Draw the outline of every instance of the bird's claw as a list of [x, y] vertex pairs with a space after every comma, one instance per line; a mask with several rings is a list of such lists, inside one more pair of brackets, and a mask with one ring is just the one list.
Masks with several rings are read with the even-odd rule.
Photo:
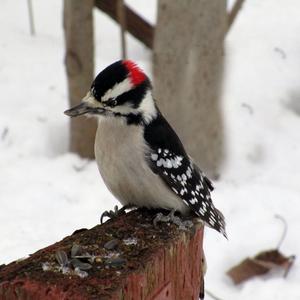
[[121, 209], [119, 210], [117, 205], [115, 205], [114, 208], [114, 210], [104, 211], [101, 216], [100, 221], [102, 225], [103, 223], [103, 221], [104, 217], [113, 218], [117, 217], [120, 213]]
[[168, 215], [163, 215], [162, 213], [158, 213], [155, 217], [153, 221], [154, 226], [157, 227], [157, 226], [159, 222], [168, 223], [172, 223], [178, 226], [179, 228], [180, 229], [185, 230], [193, 227], [193, 222], [189, 220], [182, 220], [180, 217], [176, 216], [175, 215], [175, 209], [172, 209]]
[[128, 205], [124, 205], [120, 210], [116, 204], [114, 207], [114, 210], [104, 211], [101, 216], [100, 219], [100, 223], [103, 224], [103, 221], [104, 217], [108, 217], [110, 219], [115, 218], [125, 213], [126, 213], [126, 209], [132, 208], [134, 206]]

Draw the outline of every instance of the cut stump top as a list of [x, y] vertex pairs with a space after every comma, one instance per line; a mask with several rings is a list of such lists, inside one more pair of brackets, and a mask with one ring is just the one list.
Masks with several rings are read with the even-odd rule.
[[[139, 209], [108, 221], [102, 225], [98, 225], [88, 230], [79, 230], [59, 242], [40, 250], [23, 260], [13, 262], [0, 268], [0, 299], [134, 299], [154, 299], [158, 300], [169, 299], [198, 299], [199, 291], [202, 280], [201, 265], [202, 253], [203, 227], [199, 224], [187, 231], [183, 231], [173, 224], [160, 223], [156, 228], [153, 224], [153, 213]], [[55, 257], [56, 251], [61, 250], [66, 252], [69, 258], [73, 244], [79, 244], [83, 251], [98, 257], [92, 264], [92, 268], [86, 271], [89, 276], [82, 278], [73, 274], [62, 274], [58, 269], [58, 263]], [[42, 265], [46, 263], [52, 266], [56, 266], [56, 270], [43, 271]], [[112, 244], [114, 249], [109, 250], [103, 246], [110, 240], [115, 240]]]

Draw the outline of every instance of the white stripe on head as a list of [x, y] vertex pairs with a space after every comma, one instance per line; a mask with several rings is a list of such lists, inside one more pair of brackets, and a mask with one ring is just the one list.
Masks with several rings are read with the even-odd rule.
[[153, 118], [155, 118], [157, 114], [157, 110], [150, 90], [148, 90], [139, 105], [138, 108], [135, 108], [130, 105], [119, 105], [109, 109], [111, 111], [116, 113], [120, 113], [124, 115], [133, 114], [141, 114], [143, 119], [146, 124], [149, 124]]
[[105, 102], [109, 100], [110, 99], [115, 98], [128, 91], [132, 89], [133, 85], [131, 82], [131, 80], [127, 77], [121, 82], [117, 83], [102, 96], [101, 101], [101, 102]]

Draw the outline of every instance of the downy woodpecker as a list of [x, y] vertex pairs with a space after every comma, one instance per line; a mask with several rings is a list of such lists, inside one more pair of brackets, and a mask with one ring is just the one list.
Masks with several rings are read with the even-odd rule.
[[85, 114], [92, 115], [98, 119], [98, 127], [95, 142], [95, 155], [99, 169], [105, 183], [114, 196], [124, 205], [131, 205], [139, 207], [156, 208], [161, 208], [180, 212], [184, 216], [191, 215], [199, 218], [212, 228], [220, 232], [226, 237], [224, 217], [221, 212], [214, 207], [210, 193], [213, 189], [212, 183], [187, 154], [179, 138], [158, 108], [152, 95], [152, 88], [150, 80], [140, 68], [133, 62], [129, 60], [121, 60], [112, 64], [98, 74], [91, 86], [91, 88], [80, 104], [64, 112], [69, 116], [74, 117]]

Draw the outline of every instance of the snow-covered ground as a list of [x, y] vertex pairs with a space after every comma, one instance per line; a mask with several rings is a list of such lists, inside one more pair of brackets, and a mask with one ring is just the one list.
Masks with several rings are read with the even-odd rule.
[[[278, 274], [255, 279], [236, 287], [225, 274], [226, 270], [246, 257], [276, 246], [282, 231], [282, 224], [274, 218], [275, 213], [282, 215], [289, 224], [288, 233], [281, 249], [286, 254], [299, 254], [300, 207], [300, 36], [299, 0], [248, 0], [226, 39], [225, 74], [223, 100], [227, 133], [227, 158], [221, 178], [215, 185], [214, 201], [227, 218], [229, 242], [211, 230], [206, 230], [205, 249], [208, 265], [206, 288], [224, 300], [239, 299], [284, 299], [289, 300], [300, 299], [300, 271], [297, 259], [286, 280]], [[68, 119], [62, 112], [68, 107], [64, 66], [64, 46], [62, 26], [62, 0], [45, 1], [33, 0], [37, 34], [34, 38], [29, 35], [26, 1], [2, 0], [0, 4], [0, 178], [0, 265], [29, 254], [64, 237], [80, 227], [90, 227], [96, 224], [102, 211], [112, 207], [117, 203], [101, 181], [95, 162], [84, 160], [68, 152]], [[120, 58], [119, 29], [109, 18], [99, 12], [95, 12], [97, 70]], [[129, 55], [149, 72], [151, 68], [151, 53], [134, 39], [128, 36]], [[129, 0], [129, 4], [139, 10], [149, 21], [154, 22], [156, 12], [154, 0], [141, 1]]]

